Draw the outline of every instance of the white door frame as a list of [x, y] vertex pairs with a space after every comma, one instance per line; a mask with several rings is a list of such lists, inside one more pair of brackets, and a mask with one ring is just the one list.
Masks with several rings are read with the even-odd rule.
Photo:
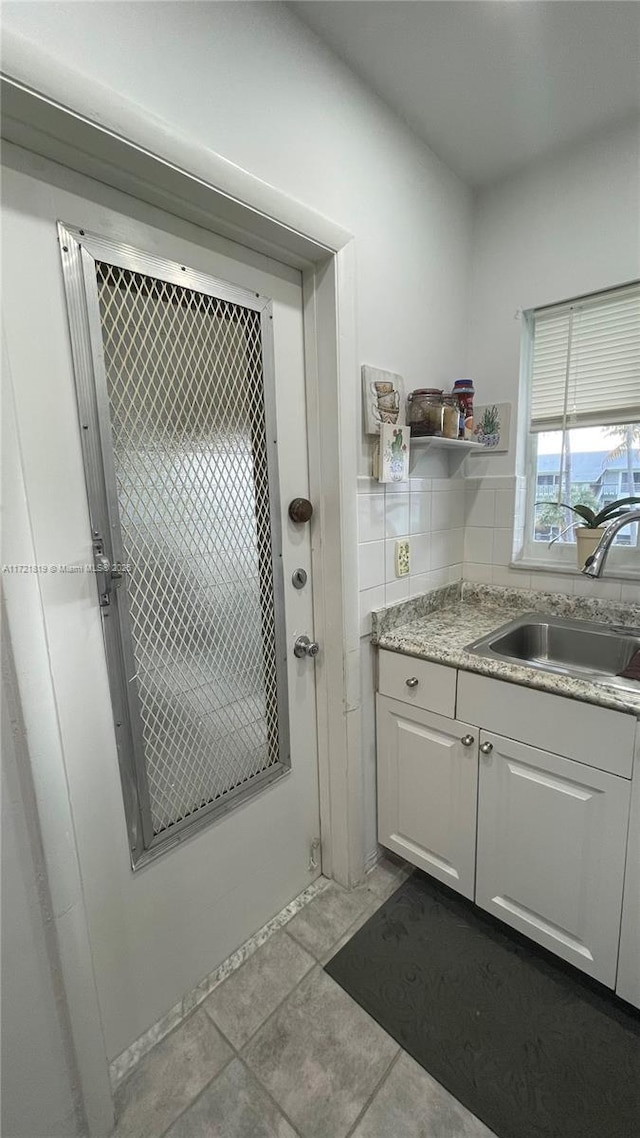
[[[297, 268], [302, 271], [311, 497], [323, 506], [317, 513], [312, 552], [315, 634], [324, 651], [316, 668], [320, 799], [323, 872], [349, 888], [362, 879], [364, 872], [360, 728], [360, 650], [358, 621], [356, 509], [358, 381], [355, 320], [354, 240], [346, 230], [218, 155], [181, 138], [162, 122], [108, 90], [65, 67], [20, 37], [5, 32], [2, 85], [3, 138], [22, 147]], [[92, 1087], [85, 1084], [85, 1100], [92, 1097]], [[53, 862], [56, 856], [53, 840], [49, 848]]]

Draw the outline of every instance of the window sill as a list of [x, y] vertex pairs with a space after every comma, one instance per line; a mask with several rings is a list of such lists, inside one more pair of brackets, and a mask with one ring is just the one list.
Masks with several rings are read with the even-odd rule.
[[[540, 561], [530, 558], [510, 562], [509, 569], [520, 570], [531, 573], [533, 571], [559, 575], [571, 576], [575, 578], [582, 576], [581, 570], [567, 565], [553, 564], [547, 561]], [[608, 580], [631, 581], [636, 582], [640, 581], [640, 570], [632, 567], [611, 567], [606, 564], [600, 580]]]

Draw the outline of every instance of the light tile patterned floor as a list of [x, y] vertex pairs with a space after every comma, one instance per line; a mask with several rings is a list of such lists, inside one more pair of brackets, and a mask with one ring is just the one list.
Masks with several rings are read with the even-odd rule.
[[322, 964], [359, 928], [399, 885], [406, 872], [401, 865], [385, 859], [374, 869], [363, 886], [348, 892], [333, 883], [221, 984], [185, 1022], [155, 1047], [117, 1091], [117, 1124], [113, 1138], [408, 1138], [492, 1138], [491, 1132], [398, 1047], [395, 1041], [323, 971]]

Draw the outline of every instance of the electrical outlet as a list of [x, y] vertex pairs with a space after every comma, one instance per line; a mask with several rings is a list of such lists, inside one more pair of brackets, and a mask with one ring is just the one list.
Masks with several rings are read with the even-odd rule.
[[402, 577], [408, 575], [410, 571], [410, 551], [408, 539], [403, 539], [395, 542], [395, 571], [396, 577]]

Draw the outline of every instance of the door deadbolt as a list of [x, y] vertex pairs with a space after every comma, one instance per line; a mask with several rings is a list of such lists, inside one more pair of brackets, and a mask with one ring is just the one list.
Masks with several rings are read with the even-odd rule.
[[298, 589], [302, 589], [307, 582], [308, 577], [306, 571], [302, 568], [297, 568], [293, 573], [291, 578], [294, 588]]
[[320, 648], [319, 644], [314, 641], [310, 641], [309, 637], [305, 635], [299, 635], [294, 644], [294, 654], [296, 658], [300, 658], [309, 657], [314, 658], [318, 655]]
[[296, 497], [290, 503], [288, 509], [289, 518], [296, 523], [306, 523], [310, 521], [313, 513], [313, 506], [309, 500], [301, 497]]

